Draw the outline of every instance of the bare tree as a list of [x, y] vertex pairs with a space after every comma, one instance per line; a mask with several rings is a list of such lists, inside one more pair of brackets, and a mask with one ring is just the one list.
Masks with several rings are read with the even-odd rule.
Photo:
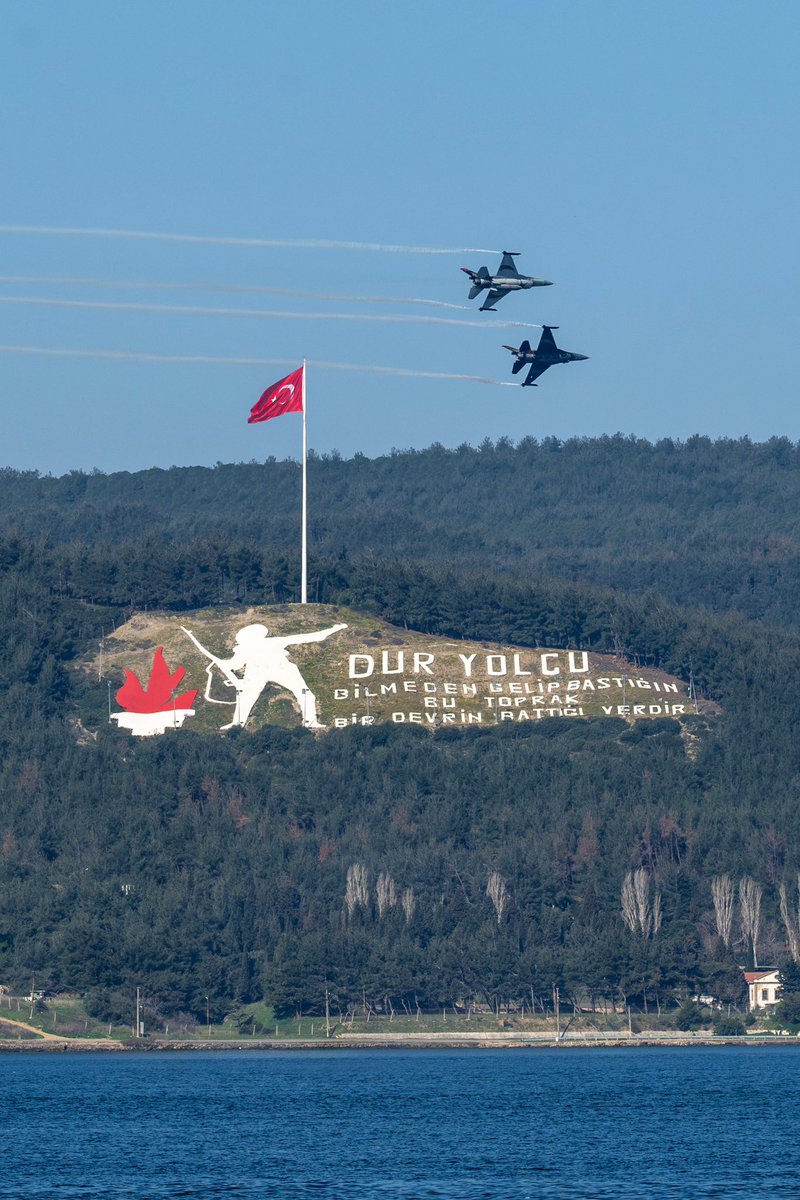
[[497, 916], [498, 924], [502, 922], [503, 915], [508, 905], [509, 899], [509, 895], [506, 883], [502, 876], [495, 871], [490, 873], [487, 883], [486, 894], [491, 900]]
[[401, 897], [401, 905], [405, 916], [406, 924], [410, 924], [414, 914], [416, 903], [413, 888], [408, 887], [403, 890]]
[[351, 919], [357, 907], [367, 909], [369, 901], [369, 874], [367, 868], [361, 864], [355, 863], [348, 868], [346, 881], [345, 902], [349, 918]]
[[639, 933], [643, 941], [659, 932], [662, 921], [661, 894], [654, 887], [651, 876], [645, 868], [641, 867], [625, 876], [621, 891], [621, 911], [624, 922], [632, 933]]
[[786, 932], [790, 953], [794, 962], [800, 962], [800, 875], [798, 875], [798, 897], [797, 910], [795, 914], [791, 913], [787, 896], [786, 885], [782, 882], [779, 889], [780, 905], [780, 913]]
[[633, 881], [633, 872], [628, 872], [624, 878], [621, 893], [621, 908], [623, 920], [631, 933], [635, 933], [638, 927], [636, 898]]
[[652, 915], [650, 903], [650, 877], [645, 868], [639, 868], [634, 874], [633, 882], [637, 911], [638, 924], [643, 940], [646, 940], [651, 931], [652, 921]]
[[740, 916], [742, 932], [746, 941], [752, 948], [754, 966], [757, 966], [757, 949], [760, 926], [760, 911], [763, 888], [750, 877], [745, 877], [740, 880], [739, 887]]
[[385, 872], [381, 872], [378, 877], [376, 885], [376, 899], [379, 919], [383, 919], [386, 912], [390, 909], [395, 907], [397, 903], [397, 893], [394, 881], [390, 875]]
[[734, 890], [733, 881], [728, 874], [712, 878], [711, 888], [714, 907], [717, 933], [727, 948], [731, 943], [734, 909]]

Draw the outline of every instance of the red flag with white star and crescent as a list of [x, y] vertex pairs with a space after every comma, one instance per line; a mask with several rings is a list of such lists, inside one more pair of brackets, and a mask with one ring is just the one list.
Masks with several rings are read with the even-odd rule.
[[247, 423], [259, 423], [287, 413], [302, 412], [304, 405], [304, 365], [267, 388], [252, 409]]

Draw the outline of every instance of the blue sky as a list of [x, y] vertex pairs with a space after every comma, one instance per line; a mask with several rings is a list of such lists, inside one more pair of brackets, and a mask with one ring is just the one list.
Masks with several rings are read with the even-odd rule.
[[[757, 7], [734, 0], [559, 0], [473, 0], [332, 5], [321, 0], [109, 4], [103, 0], [2, 0], [0, 180], [0, 342], [4, 347], [83, 352], [86, 358], [0, 351], [1, 465], [61, 473], [73, 468], [113, 470], [299, 455], [300, 417], [247, 427], [248, 408], [284, 368], [258, 364], [165, 362], [93, 357], [94, 352], [230, 359], [333, 362], [419, 371], [407, 377], [315, 367], [309, 371], [309, 441], [320, 452], [379, 454], [396, 447], [624, 432], [649, 437], [800, 435], [797, 386], [800, 169], [797, 148], [800, 4], [778, 0]], [[9, 232], [17, 227], [121, 230], [289, 242], [354, 242], [434, 248], [506, 248], [522, 252], [519, 267], [556, 285], [508, 297], [492, 315], [421, 305], [333, 300], [280, 294], [295, 291], [468, 304], [462, 266], [497, 265], [493, 255], [395, 253], [315, 246], [296, 248]], [[423, 372], [472, 375], [511, 382], [511, 357], [501, 345], [538, 337], [538, 328], [492, 328], [491, 321], [558, 324], [560, 345], [590, 355], [590, 361], [555, 367], [532, 389], [426, 377]], [[73, 302], [292, 312], [296, 318], [78, 307]], [[340, 319], [343, 315], [428, 318], [421, 323]], [[433, 324], [431, 317], [471, 322], [466, 325]]]

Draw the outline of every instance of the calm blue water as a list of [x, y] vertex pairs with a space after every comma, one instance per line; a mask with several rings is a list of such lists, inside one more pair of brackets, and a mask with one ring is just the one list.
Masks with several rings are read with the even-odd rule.
[[473, 1200], [669, 1198], [800, 1197], [800, 1052], [789, 1048], [716, 1048], [619, 1050], [278, 1052], [93, 1055], [0, 1055], [0, 1198], [202, 1198], [316, 1200], [373, 1197], [383, 1200]]

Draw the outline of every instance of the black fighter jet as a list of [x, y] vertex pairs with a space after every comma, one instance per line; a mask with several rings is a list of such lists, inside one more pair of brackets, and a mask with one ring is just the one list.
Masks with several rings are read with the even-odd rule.
[[490, 275], [488, 270], [484, 265], [476, 272], [466, 268], [460, 268], [473, 281], [469, 293], [469, 299], [474, 299], [485, 289], [489, 288], [489, 293], [480, 307], [480, 311], [494, 311], [494, 305], [510, 291], [524, 290], [537, 286], [551, 286], [551, 281], [520, 275], [513, 261], [514, 257], [519, 256], [517, 252], [504, 251], [499, 269], [496, 275]]
[[532, 363], [522, 386], [538, 386], [533, 382], [552, 365], [574, 361], [586, 360], [588, 356], [559, 349], [556, 345], [552, 330], [559, 327], [544, 325], [538, 346], [534, 351], [528, 341], [523, 341], [519, 348], [503, 346], [517, 357], [511, 372], [517, 374], [528, 363]]

